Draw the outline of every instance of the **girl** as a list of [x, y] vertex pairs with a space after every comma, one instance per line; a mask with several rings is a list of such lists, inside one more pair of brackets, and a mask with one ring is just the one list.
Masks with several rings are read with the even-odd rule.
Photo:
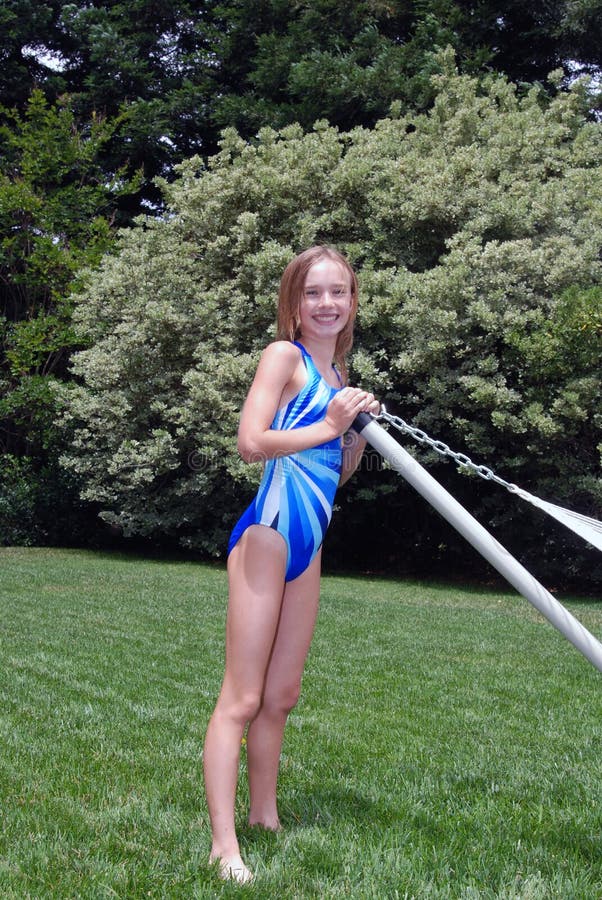
[[226, 668], [221, 691], [207, 730], [204, 752], [205, 783], [212, 830], [211, 862], [217, 862], [221, 876], [245, 883], [253, 877], [241, 858], [233, 819], [241, 738], [248, 723], [247, 758], [250, 800], [249, 822], [275, 831], [280, 828], [276, 797], [277, 776], [284, 729], [289, 712], [297, 702], [304, 665], [312, 637], [318, 608], [322, 540], [329, 522], [336, 488], [347, 480], [358, 465], [366, 443], [352, 431], [342, 447], [342, 437], [360, 411], [378, 412], [379, 405], [372, 394], [346, 385], [345, 357], [351, 347], [358, 297], [356, 275], [345, 258], [333, 248], [315, 246], [300, 254], [288, 265], [281, 280], [278, 310], [278, 339], [265, 349], [242, 411], [237, 446], [245, 462], [263, 461], [264, 475], [255, 499], [232, 531], [228, 561], [229, 599], [226, 629]]

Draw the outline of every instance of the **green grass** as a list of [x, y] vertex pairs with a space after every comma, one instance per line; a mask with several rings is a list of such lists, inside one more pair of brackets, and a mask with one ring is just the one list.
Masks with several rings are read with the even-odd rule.
[[[222, 667], [226, 584], [223, 568], [186, 562], [164, 562], [77, 551], [0, 549], [0, 823], [0, 894], [3, 898], [206, 897], [323, 898], [602, 898], [602, 676], [522, 598], [510, 593], [363, 578], [324, 578], [320, 619], [305, 675], [302, 699], [290, 719], [283, 752], [280, 798], [284, 832], [276, 836], [245, 827], [245, 778], [241, 782], [238, 813], [243, 854], [258, 875], [251, 887], [223, 886], [206, 865], [210, 838], [201, 780], [203, 731], [218, 690]], [[577, 600], [566, 605], [599, 637], [602, 633], [602, 604]]]

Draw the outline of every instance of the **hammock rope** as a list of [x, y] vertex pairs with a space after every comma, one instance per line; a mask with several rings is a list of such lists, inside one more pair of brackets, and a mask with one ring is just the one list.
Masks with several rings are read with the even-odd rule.
[[474, 463], [467, 455], [454, 451], [444, 442], [431, 438], [426, 432], [409, 424], [402, 419], [387, 412], [385, 407], [382, 403], [380, 414], [373, 418], [386, 422], [397, 430], [410, 436], [419, 443], [426, 445], [439, 454], [454, 460], [459, 466], [472, 472], [485, 480], [492, 481], [543, 511], [564, 525], [590, 544], [602, 552], [602, 522], [593, 518], [562, 507], [531, 494], [518, 486], [503, 479], [487, 466]]

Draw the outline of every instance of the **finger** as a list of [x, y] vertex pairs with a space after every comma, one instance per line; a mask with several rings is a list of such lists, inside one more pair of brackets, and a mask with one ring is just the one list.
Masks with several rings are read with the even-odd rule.
[[363, 391], [358, 395], [358, 403], [360, 403], [363, 410], [367, 410], [371, 404], [374, 399], [372, 395], [367, 392]]

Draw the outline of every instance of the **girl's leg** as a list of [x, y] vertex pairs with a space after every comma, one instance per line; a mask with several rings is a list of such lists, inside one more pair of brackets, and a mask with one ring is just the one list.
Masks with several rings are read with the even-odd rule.
[[318, 609], [321, 560], [320, 551], [306, 571], [293, 581], [286, 584], [278, 627], [265, 681], [261, 706], [257, 715], [250, 724], [247, 736], [247, 752], [250, 798], [249, 822], [274, 830], [280, 828], [276, 797], [277, 778], [284, 730], [288, 714], [298, 700], [304, 666], [313, 634]]
[[205, 786], [212, 830], [211, 861], [220, 860], [222, 874], [244, 881], [251, 876], [241, 859], [234, 823], [234, 809], [241, 740], [246, 723], [253, 718], [259, 708], [268, 664], [281, 609], [286, 561], [286, 548], [281, 535], [265, 526], [250, 526], [230, 555], [228, 563], [229, 597], [226, 631], [226, 659], [224, 679], [217, 703], [207, 729], [204, 751]]

